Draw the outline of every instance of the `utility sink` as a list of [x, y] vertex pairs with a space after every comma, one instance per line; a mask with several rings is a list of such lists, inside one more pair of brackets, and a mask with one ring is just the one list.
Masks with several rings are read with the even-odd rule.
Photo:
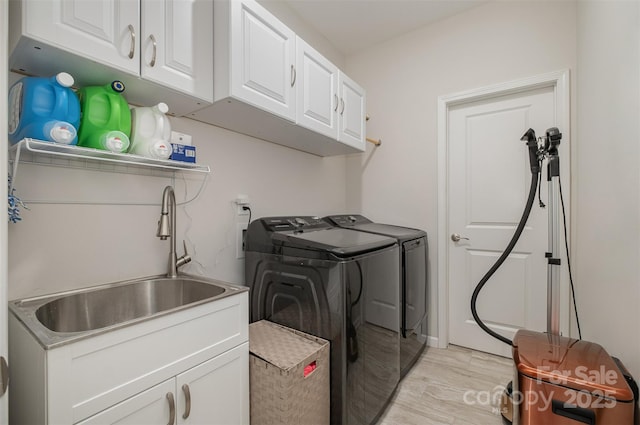
[[160, 276], [108, 284], [85, 289], [11, 302], [9, 306], [14, 313], [46, 347], [104, 332], [161, 315], [191, 307], [241, 292], [247, 289], [226, 283], [187, 275], [181, 275], [176, 278]]
[[220, 286], [182, 278], [173, 279], [165, 278], [147, 280], [65, 296], [46, 303], [36, 310], [36, 318], [47, 328], [55, 332], [78, 332], [103, 328], [190, 304], [210, 298], [216, 297], [225, 292], [225, 288]]

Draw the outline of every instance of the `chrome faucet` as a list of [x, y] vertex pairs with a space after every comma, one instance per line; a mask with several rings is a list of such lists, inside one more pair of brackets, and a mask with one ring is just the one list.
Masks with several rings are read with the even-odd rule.
[[[186, 242], [183, 241], [185, 254], [178, 258], [176, 251], [176, 203], [174, 190], [172, 186], [166, 186], [163, 192], [162, 201], [161, 217], [158, 223], [157, 235], [161, 240], [165, 240], [169, 237], [171, 240], [169, 256], [168, 269], [167, 278], [176, 278], [177, 274], [178, 268], [190, 262], [191, 258], [186, 249]], [[169, 217], [171, 221], [169, 224]]]

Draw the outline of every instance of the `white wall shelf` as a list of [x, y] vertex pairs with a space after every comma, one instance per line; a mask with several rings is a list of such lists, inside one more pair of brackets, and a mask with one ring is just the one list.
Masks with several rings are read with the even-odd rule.
[[[155, 177], [166, 177], [175, 178], [176, 173], [188, 173], [202, 176], [202, 187], [210, 170], [210, 166], [171, 160], [154, 159], [132, 154], [113, 152], [70, 145], [59, 144], [26, 138], [17, 143], [9, 148], [9, 160], [12, 164], [11, 171], [12, 179], [9, 194], [16, 185], [19, 163], [88, 170], [121, 174], [131, 174]], [[126, 204], [138, 204], [137, 202], [126, 202]], [[194, 199], [194, 198], [179, 204], [187, 203]], [[110, 205], [114, 202], [104, 202]], [[146, 201], [139, 204], [146, 205]]]

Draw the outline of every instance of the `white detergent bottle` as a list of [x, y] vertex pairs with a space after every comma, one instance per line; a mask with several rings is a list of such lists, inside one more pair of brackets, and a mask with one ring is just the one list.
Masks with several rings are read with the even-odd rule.
[[162, 102], [152, 107], [133, 107], [131, 110], [131, 146], [128, 153], [130, 153], [156, 159], [168, 159], [172, 153], [172, 149], [170, 141], [171, 127], [168, 117], [165, 115], [168, 111], [168, 106]]

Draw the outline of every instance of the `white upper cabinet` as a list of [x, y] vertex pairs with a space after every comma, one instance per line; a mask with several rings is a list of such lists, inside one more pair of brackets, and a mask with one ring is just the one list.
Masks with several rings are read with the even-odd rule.
[[339, 84], [339, 93], [340, 103], [337, 110], [339, 117], [339, 129], [338, 140], [360, 150], [365, 150], [365, 146], [366, 130], [365, 126], [366, 114], [366, 95], [364, 89], [343, 73], [340, 73]]
[[[11, 23], [22, 22], [22, 30], [25, 35], [83, 56], [94, 61], [108, 64], [119, 69], [137, 74], [139, 69], [139, 56], [140, 50], [138, 46], [140, 8], [138, 1], [120, 0], [108, 1], [62, 0], [37, 1], [29, 0], [17, 1], [12, 0]], [[22, 9], [22, 14], [17, 10], [20, 5]]]
[[365, 108], [366, 102], [364, 89], [343, 73], [333, 64], [298, 36], [296, 43], [297, 99], [297, 113], [296, 120], [297, 124], [332, 138], [360, 150], [365, 150]]
[[213, 4], [209, 0], [13, 0], [10, 3], [10, 54], [9, 65], [12, 70], [38, 76], [50, 76], [62, 71], [70, 73], [76, 81], [76, 86], [103, 85], [117, 79], [125, 83], [125, 96], [129, 103], [146, 106], [163, 101], [169, 105], [171, 114], [182, 115], [211, 103], [213, 99], [213, 55], [211, 48], [213, 41]]
[[295, 34], [285, 25], [266, 11], [262, 6], [253, 1], [216, 1], [214, 14], [215, 42], [215, 80], [214, 97], [217, 101], [231, 96], [291, 121], [295, 121], [295, 98], [294, 94], [295, 74], [294, 64], [295, 50]]
[[140, 73], [143, 79], [147, 79], [183, 92], [195, 95], [209, 102], [213, 102], [213, 53], [211, 47], [213, 43], [213, 29], [212, 25], [213, 5], [210, 0], [141, 0], [141, 50]]
[[[214, 104], [188, 115], [192, 118], [275, 143], [321, 156], [339, 155], [364, 151], [364, 91], [352, 82], [346, 84], [349, 89], [341, 89], [340, 70], [254, 0], [214, 0]], [[341, 126], [341, 119], [348, 119]]]
[[337, 109], [340, 104], [338, 94], [338, 68], [298, 36], [296, 43], [297, 96], [297, 111], [296, 122], [300, 125], [327, 136], [336, 139], [338, 138]]

